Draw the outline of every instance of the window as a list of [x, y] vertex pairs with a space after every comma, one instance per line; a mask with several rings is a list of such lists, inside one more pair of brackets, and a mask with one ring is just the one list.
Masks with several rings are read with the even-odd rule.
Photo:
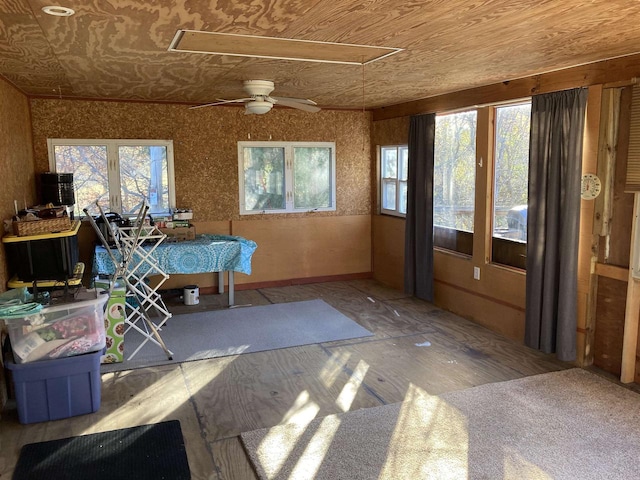
[[492, 262], [525, 269], [526, 263], [527, 217], [530, 115], [531, 111], [531, 103], [498, 107], [495, 108], [494, 165], [493, 237], [492, 246]]
[[407, 198], [408, 149], [406, 145], [400, 146], [384, 146], [380, 147], [380, 174], [381, 178], [380, 189], [381, 213], [402, 216], [406, 216]]
[[174, 176], [173, 169], [173, 141], [155, 140], [92, 140], [48, 139], [50, 169], [55, 172], [66, 173], [73, 173], [75, 197], [74, 215], [82, 215], [85, 208], [92, 214], [97, 214], [96, 200], [105, 211], [116, 212], [125, 215], [137, 215], [145, 197], [149, 204], [151, 214], [167, 213], [171, 208], [175, 208]]
[[332, 211], [336, 209], [335, 194], [335, 144], [331, 142], [314, 143], [294, 142], [238, 142], [240, 214], [270, 213], [290, 213], [312, 211]]
[[434, 220], [434, 245], [463, 253], [468, 255], [472, 254], [474, 224], [476, 145], [476, 133], [477, 111], [463, 112], [436, 116], [434, 163], [434, 185], [433, 198]]

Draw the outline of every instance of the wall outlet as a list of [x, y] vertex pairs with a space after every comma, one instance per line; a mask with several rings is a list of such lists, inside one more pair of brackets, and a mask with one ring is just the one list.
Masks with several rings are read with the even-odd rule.
[[475, 280], [480, 280], [480, 267], [474, 267], [473, 271], [473, 275]]

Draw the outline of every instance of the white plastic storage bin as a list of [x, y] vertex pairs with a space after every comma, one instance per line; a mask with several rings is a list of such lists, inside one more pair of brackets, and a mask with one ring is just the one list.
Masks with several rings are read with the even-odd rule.
[[101, 290], [95, 291], [88, 290], [79, 295], [76, 301], [44, 308], [37, 314], [18, 319], [5, 319], [16, 364], [73, 356], [101, 350], [105, 347], [104, 307], [109, 295]]

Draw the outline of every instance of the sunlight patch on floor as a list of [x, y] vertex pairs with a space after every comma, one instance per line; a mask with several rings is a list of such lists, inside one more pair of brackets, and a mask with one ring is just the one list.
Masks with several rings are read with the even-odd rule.
[[515, 449], [507, 448], [500, 454], [504, 455], [504, 478], [523, 479], [547, 480], [551, 480], [554, 478], [546, 473], [538, 466], [525, 459], [520, 452], [515, 451]]
[[[387, 457], [379, 477], [386, 478], [423, 478], [454, 479], [467, 478], [468, 474], [467, 454], [468, 450], [468, 427], [466, 417], [456, 409], [438, 397], [430, 395], [422, 389], [410, 383], [389, 445]], [[415, 435], [406, 435], [412, 431]]]
[[293, 431], [284, 436], [283, 431], [273, 430], [269, 431], [260, 444], [257, 453], [261, 456], [267, 455], [274, 459], [273, 466], [268, 476], [276, 475], [285, 463], [298, 440], [304, 433], [308, 425], [318, 414], [320, 407], [314, 402], [310, 400], [309, 394], [306, 390], [300, 393], [292, 406], [283, 417], [282, 423], [286, 423], [295, 426]]
[[[109, 395], [105, 391], [119, 388], [123, 384], [130, 384], [122, 387], [123, 392], [129, 391], [133, 393], [122, 401], [118, 406], [81, 433], [92, 433], [111, 429], [123, 424], [123, 418], [131, 419], [124, 422], [129, 426], [160, 422], [171, 417], [175, 411], [181, 408], [188, 399], [220, 375], [238, 356], [231, 356], [217, 359], [214, 364], [210, 362], [190, 362], [188, 368], [192, 369], [190, 376], [189, 392], [186, 387], [183, 372], [181, 367], [169, 369], [153, 374], [151, 370], [142, 373], [138, 370], [115, 372], [102, 375], [102, 394], [103, 404], [98, 412], [104, 412], [107, 406], [104, 402], [109, 401]], [[146, 383], [149, 378], [155, 376], [156, 380], [138, 391], [136, 383]], [[171, 409], [167, 409], [167, 405], [171, 405]]]
[[369, 368], [368, 364], [362, 360], [360, 360], [357, 365], [352, 374], [344, 386], [335, 403], [344, 412], [349, 410], [353, 402]]
[[288, 479], [305, 479], [314, 478], [318, 471], [323, 461], [337, 431], [341, 423], [339, 418], [335, 416], [330, 416], [324, 418], [303, 452]]
[[340, 352], [332, 352], [331, 359], [326, 362], [320, 373], [320, 378], [327, 388], [331, 388], [339, 376], [343, 373], [343, 369], [352, 354], [346, 351]]

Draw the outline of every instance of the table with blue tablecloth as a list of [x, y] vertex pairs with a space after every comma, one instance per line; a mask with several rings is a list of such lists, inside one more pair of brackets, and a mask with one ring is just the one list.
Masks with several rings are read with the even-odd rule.
[[[255, 242], [241, 237], [228, 235], [199, 234], [194, 240], [176, 242], [166, 241], [158, 245], [148, 246], [153, 250], [151, 254], [160, 269], [167, 274], [192, 274], [218, 272], [219, 278], [219, 293], [224, 293], [224, 272], [228, 272], [229, 296], [229, 306], [234, 305], [234, 271], [251, 275], [251, 258], [257, 246]], [[102, 246], [96, 246], [93, 264], [93, 275], [103, 274], [110, 275], [116, 271], [108, 251]], [[147, 264], [141, 266], [140, 274], [154, 267]], [[118, 261], [120, 258], [117, 251], [111, 250]], [[138, 261], [135, 254], [132, 262]]]

